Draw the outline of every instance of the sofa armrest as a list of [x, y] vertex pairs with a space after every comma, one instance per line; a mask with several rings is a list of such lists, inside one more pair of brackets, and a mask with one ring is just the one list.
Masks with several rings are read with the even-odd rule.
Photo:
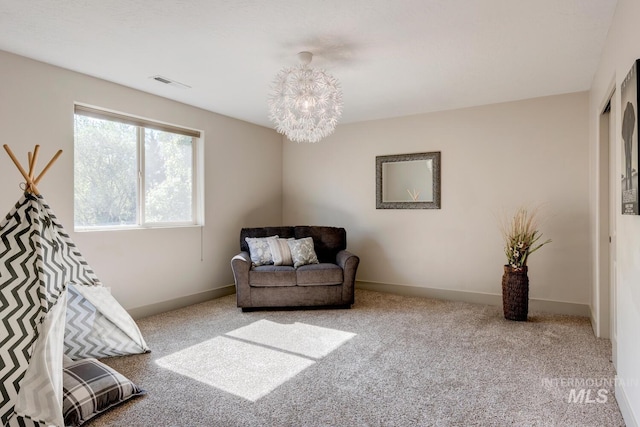
[[359, 257], [358, 257], [354, 254], [346, 250], [342, 250], [337, 253], [336, 258], [336, 264], [340, 266], [343, 270], [347, 267], [347, 263], [359, 262]]
[[249, 274], [251, 267], [251, 261], [249, 253], [245, 251], [243, 251], [233, 257], [231, 261], [231, 265], [235, 281], [237, 298], [237, 307], [245, 307], [250, 306], [250, 297]]
[[354, 293], [356, 272], [360, 261], [359, 257], [346, 250], [340, 250], [336, 257], [336, 262], [343, 270], [343, 302], [353, 304], [354, 302]]

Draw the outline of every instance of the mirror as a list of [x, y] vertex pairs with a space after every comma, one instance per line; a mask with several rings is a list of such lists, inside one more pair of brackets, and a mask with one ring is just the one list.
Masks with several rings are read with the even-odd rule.
[[440, 209], [440, 152], [429, 152], [427, 153], [420, 153], [380, 156], [376, 156], [376, 209]]

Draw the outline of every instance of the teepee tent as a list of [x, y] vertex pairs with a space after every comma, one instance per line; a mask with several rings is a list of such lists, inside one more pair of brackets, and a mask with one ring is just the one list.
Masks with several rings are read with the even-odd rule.
[[62, 402], [63, 398], [62, 381], [63, 353], [75, 360], [91, 357], [98, 358], [148, 352], [148, 348], [135, 322], [98, 279], [58, 221], [36, 186], [44, 174], [59, 155], [60, 150], [36, 179], [34, 172], [39, 146], [29, 156], [29, 173], [24, 170], [7, 145], [5, 149], [26, 180], [25, 192], [0, 225], [0, 425], [5, 426], [63, 426]]

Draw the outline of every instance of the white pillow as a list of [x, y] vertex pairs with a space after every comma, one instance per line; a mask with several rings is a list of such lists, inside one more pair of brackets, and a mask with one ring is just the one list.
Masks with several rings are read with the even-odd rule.
[[268, 241], [270, 249], [272, 254], [273, 260], [274, 265], [278, 266], [279, 265], [289, 266], [293, 265], [292, 255], [289, 246], [287, 242], [295, 239], [285, 239], [280, 238], [276, 239], [271, 239]]

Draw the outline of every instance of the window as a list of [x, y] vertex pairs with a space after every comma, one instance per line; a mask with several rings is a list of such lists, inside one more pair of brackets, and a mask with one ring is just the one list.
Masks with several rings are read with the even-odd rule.
[[200, 132], [179, 128], [80, 105], [75, 105], [74, 169], [74, 220], [76, 229], [144, 227], [193, 225], [201, 223], [199, 212], [197, 151]]

